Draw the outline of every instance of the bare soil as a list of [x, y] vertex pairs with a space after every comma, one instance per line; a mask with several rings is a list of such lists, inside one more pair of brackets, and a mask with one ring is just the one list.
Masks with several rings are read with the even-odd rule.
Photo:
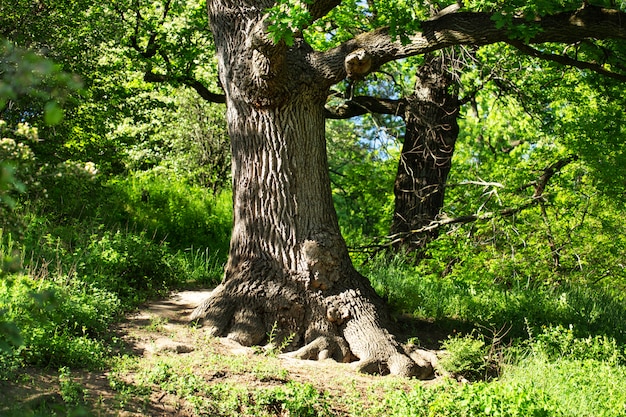
[[[137, 387], [141, 385], [142, 378], [160, 361], [180, 359], [180, 366], [206, 381], [239, 384], [249, 388], [273, 387], [292, 381], [311, 384], [318, 390], [339, 399], [348, 393], [364, 399], [377, 397], [371, 393], [378, 387], [393, 385], [398, 389], [407, 389], [416, 381], [386, 376], [366, 375], [355, 371], [350, 365], [331, 361], [306, 361], [260, 354], [258, 349], [244, 347], [230, 340], [208, 336], [204, 330], [189, 323], [188, 318], [193, 309], [209, 295], [211, 291], [183, 291], [172, 294], [169, 298], [151, 302], [126, 317], [116, 328], [115, 332], [127, 357], [136, 359], [134, 367], [121, 367], [100, 372], [71, 371], [72, 381], [85, 390], [85, 408], [89, 410], [89, 415], [108, 416], [195, 416], [185, 400], [153, 383], [144, 395], [137, 395]], [[12, 381], [0, 382], [0, 415], [4, 415], [18, 404], [23, 405], [24, 410], [49, 409], [60, 408], [65, 404], [57, 370], [26, 369]], [[446, 335], [433, 333], [426, 322], [418, 327], [411, 326], [412, 337], [416, 336], [434, 346]], [[348, 411], [340, 406], [332, 412], [337, 415], [349, 415]], [[130, 394], [126, 395], [124, 387], [129, 388]]]

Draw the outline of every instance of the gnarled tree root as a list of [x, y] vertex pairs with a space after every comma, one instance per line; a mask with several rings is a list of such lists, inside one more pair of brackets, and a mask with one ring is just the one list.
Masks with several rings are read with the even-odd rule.
[[268, 341], [268, 333], [277, 332], [271, 337], [278, 346], [282, 340], [289, 340], [288, 349], [295, 349], [284, 355], [293, 358], [311, 360], [321, 360], [332, 359], [338, 362], [352, 363], [355, 369], [363, 373], [388, 374], [425, 379], [433, 377], [433, 366], [426, 360], [414, 360], [385, 328], [380, 317], [381, 306], [371, 298], [363, 295], [364, 291], [350, 289], [330, 294], [320, 290], [308, 294], [307, 299], [297, 295], [296, 288], [289, 286], [273, 286], [273, 291], [255, 291], [248, 285], [236, 286], [222, 283], [192, 314], [191, 318], [204, 324], [211, 335], [218, 337], [225, 336], [245, 346], [258, 345]]

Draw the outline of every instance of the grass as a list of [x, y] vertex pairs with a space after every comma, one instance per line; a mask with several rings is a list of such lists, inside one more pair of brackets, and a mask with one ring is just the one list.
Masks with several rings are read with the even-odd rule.
[[614, 417], [626, 415], [626, 366], [617, 366], [601, 361], [589, 359], [581, 360], [573, 358], [564, 358], [552, 361], [542, 357], [533, 356], [526, 359], [523, 364], [509, 369], [504, 374], [501, 383], [516, 386], [519, 390], [533, 391], [551, 399], [554, 409], [561, 415], [570, 417]]
[[551, 325], [573, 326], [581, 336], [599, 334], [614, 338], [621, 344], [626, 343], [626, 305], [605, 293], [601, 288], [591, 288], [574, 284], [548, 285], [538, 284], [528, 285], [524, 282], [518, 282], [513, 285], [500, 285], [496, 283], [455, 275], [442, 277], [438, 270], [408, 265], [400, 257], [390, 260], [380, 259], [367, 265], [363, 272], [368, 276], [377, 292], [385, 297], [396, 311], [406, 313], [420, 319], [438, 322], [448, 330], [469, 331], [477, 327], [494, 331], [507, 328], [508, 337], [512, 339], [528, 337], [528, 330]]
[[[129, 351], [121, 353], [108, 362], [108, 398], [101, 399], [85, 379], [88, 374], [61, 366], [53, 382], [61, 397], [50, 397], [47, 403], [38, 402], [30, 415], [21, 409], [8, 408], [0, 400], [0, 412], [8, 416], [37, 415], [95, 415], [96, 410], [107, 409], [107, 415], [117, 415], [124, 412], [134, 415], [154, 415], [156, 403], [173, 412], [177, 410], [191, 415], [232, 416], [395, 416], [399, 417], [488, 416], [622, 416], [626, 410], [626, 351], [613, 339], [602, 336], [577, 337], [573, 328], [547, 327], [510, 347], [499, 347], [507, 352], [506, 359], [499, 363], [497, 378], [460, 384], [453, 378], [444, 377], [427, 385], [419, 381], [389, 377], [359, 377], [342, 364], [310, 365], [302, 364], [302, 368], [287, 367], [280, 358], [249, 349], [247, 354], [230, 354], [217, 339], [206, 336], [203, 329], [178, 324], [178, 330], [165, 320], [153, 316], [139, 327], [128, 330], [131, 341], [155, 337], [172, 337], [193, 345], [196, 349], [189, 353], [157, 352], [151, 355], [138, 356]], [[450, 372], [484, 370], [487, 344], [480, 334], [450, 337], [445, 343], [449, 353], [455, 357]], [[16, 372], [17, 377], [28, 386], [27, 373]]]

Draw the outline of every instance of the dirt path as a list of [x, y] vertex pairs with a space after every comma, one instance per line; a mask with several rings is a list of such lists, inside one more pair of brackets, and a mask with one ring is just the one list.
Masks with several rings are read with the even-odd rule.
[[[126, 317], [115, 330], [126, 353], [117, 365], [105, 372], [72, 372], [72, 382], [83, 390], [88, 408], [103, 416], [195, 416], [193, 409], [179, 393], [159, 379], [157, 374], [160, 369], [168, 370], [173, 374], [178, 371], [198, 378], [203, 383], [225, 383], [235, 386], [239, 385], [251, 389], [280, 386], [290, 381], [314, 386], [318, 391], [339, 398], [349, 392], [353, 395], [371, 396], [372, 387], [394, 383], [401, 387], [409, 381], [387, 377], [365, 375], [355, 372], [349, 364], [342, 364], [331, 361], [301, 361], [273, 355], [260, 354], [258, 349], [244, 347], [228, 339], [210, 337], [203, 328], [192, 326], [187, 319], [195, 307], [209, 295], [211, 291], [180, 291], [166, 299], [151, 302]], [[57, 373], [33, 369], [21, 374], [18, 380], [0, 386], [9, 401], [13, 398], [31, 409], [64, 404], [64, 393]], [[346, 411], [336, 410], [336, 415], [349, 415]], [[1, 404], [0, 415], [4, 415]]]

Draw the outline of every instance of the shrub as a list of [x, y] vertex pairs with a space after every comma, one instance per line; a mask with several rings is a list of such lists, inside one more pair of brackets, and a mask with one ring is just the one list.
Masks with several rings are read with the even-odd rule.
[[476, 337], [469, 335], [460, 336], [450, 337], [441, 345], [445, 351], [440, 361], [440, 364], [444, 370], [455, 375], [461, 376], [470, 380], [475, 380], [486, 376], [489, 366], [487, 358], [488, 353], [488, 349], [482, 337]]
[[556, 360], [562, 358], [574, 358], [578, 360], [594, 360], [608, 363], [610, 365], [626, 365], [626, 355], [624, 352], [624, 348], [619, 346], [614, 338], [603, 335], [590, 336], [579, 338], [575, 336], [574, 325], [568, 328], [559, 325], [543, 327], [540, 333], [530, 339], [528, 343], [533, 354], [537, 354], [551, 360]]
[[5, 280], [0, 284], [0, 308], [5, 310], [6, 318], [15, 324], [20, 331], [23, 338], [23, 346], [13, 346], [10, 351], [5, 352], [3, 361], [13, 363], [24, 362], [41, 366], [65, 366], [98, 369], [104, 366], [109, 350], [101, 338], [108, 332], [108, 328], [120, 311], [120, 302], [116, 296], [101, 289], [78, 284], [61, 284], [48, 280], [35, 280], [26, 276], [16, 276], [11, 279]]

